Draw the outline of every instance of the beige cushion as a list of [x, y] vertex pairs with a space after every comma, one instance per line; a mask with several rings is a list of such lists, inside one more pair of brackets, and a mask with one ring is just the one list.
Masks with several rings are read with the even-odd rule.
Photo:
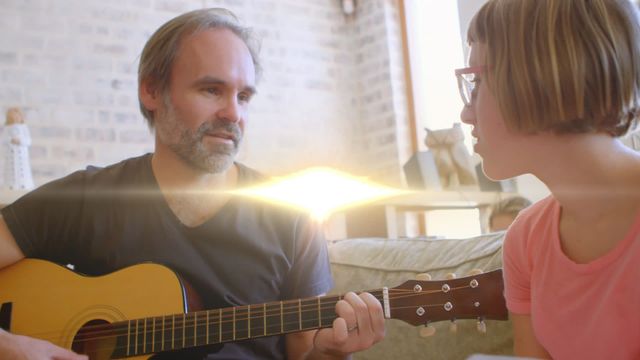
[[[377, 289], [384, 286], [393, 287], [414, 278], [416, 274], [424, 272], [430, 273], [434, 279], [442, 279], [448, 272], [454, 272], [459, 276], [463, 276], [475, 267], [486, 271], [501, 268], [503, 232], [459, 240], [397, 239], [369, 238], [343, 240], [331, 244], [329, 248], [333, 274], [336, 285], [331, 294], [342, 293], [351, 290]], [[401, 321], [392, 319], [387, 321], [387, 335], [383, 342], [366, 351], [356, 354], [355, 359], [464, 359], [472, 353], [511, 354], [512, 350], [511, 322], [497, 321], [487, 321], [487, 335], [476, 332], [476, 320], [458, 320], [458, 334], [449, 334], [449, 322], [434, 323], [437, 330], [435, 335], [426, 339], [419, 337], [419, 329]]]

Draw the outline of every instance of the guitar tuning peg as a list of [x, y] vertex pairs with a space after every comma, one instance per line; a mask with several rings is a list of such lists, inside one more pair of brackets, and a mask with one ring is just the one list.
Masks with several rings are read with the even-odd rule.
[[423, 281], [429, 281], [433, 278], [427, 273], [421, 273], [416, 275], [416, 280]]
[[483, 270], [482, 269], [474, 268], [476, 269], [472, 269], [468, 274], [469, 276], [473, 276], [482, 274], [483, 272]]
[[477, 330], [479, 333], [486, 334], [487, 330], [485, 321], [481, 319], [479, 319], [477, 323]]
[[454, 334], [458, 332], [457, 331], [458, 328], [456, 320], [452, 320], [449, 326], [449, 331]]
[[447, 273], [445, 276], [446, 279], [449, 280], [456, 279], [457, 277], [458, 276], [454, 273]]
[[436, 328], [431, 325], [425, 325], [424, 327], [420, 328], [419, 333], [420, 337], [425, 338], [432, 336], [436, 333]]

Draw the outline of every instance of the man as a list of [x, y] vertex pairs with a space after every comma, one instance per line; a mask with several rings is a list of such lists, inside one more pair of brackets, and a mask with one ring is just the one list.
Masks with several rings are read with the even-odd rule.
[[[3, 209], [0, 221], [0, 269], [27, 256], [43, 258], [64, 264], [72, 262], [80, 272], [96, 275], [144, 261], [153, 261], [167, 265], [179, 273], [198, 290], [207, 309], [313, 296], [326, 292], [332, 284], [325, 244], [312, 224], [294, 211], [231, 197], [223, 192], [260, 179], [259, 174], [233, 161], [244, 131], [250, 100], [254, 94], [258, 63], [248, 30], [239, 26], [229, 13], [219, 10], [197, 10], [180, 16], [163, 25], [150, 39], [142, 52], [139, 71], [139, 97], [142, 112], [155, 132], [155, 152], [101, 169], [90, 168], [44, 186]], [[280, 358], [301, 359], [347, 357], [350, 353], [368, 348], [384, 337], [384, 321], [380, 304], [372, 295], [348, 293], [336, 306], [337, 318], [329, 329], [307, 331], [228, 344], [208, 356], [212, 359]], [[76, 354], [43, 341], [10, 334], [3, 331], [0, 335], [0, 358], [39, 358], [76, 359]]]

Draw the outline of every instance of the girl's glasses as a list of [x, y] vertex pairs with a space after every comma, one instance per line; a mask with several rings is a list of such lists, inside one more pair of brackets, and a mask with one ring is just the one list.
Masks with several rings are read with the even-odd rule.
[[457, 79], [459, 90], [461, 97], [465, 106], [470, 106], [475, 98], [477, 81], [475, 79], [478, 74], [482, 74], [486, 69], [486, 66], [476, 66], [472, 67], [468, 67], [455, 70], [455, 74]]

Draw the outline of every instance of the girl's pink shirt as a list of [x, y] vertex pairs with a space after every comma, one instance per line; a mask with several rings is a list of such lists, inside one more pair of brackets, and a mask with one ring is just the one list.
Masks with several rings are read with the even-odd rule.
[[554, 359], [640, 359], [640, 213], [622, 241], [613, 249], [603, 256], [586, 264], [575, 263], [565, 255], [560, 244], [559, 231], [560, 203], [550, 196], [522, 211], [507, 232], [504, 245], [504, 263], [505, 295], [509, 311], [516, 314], [530, 315], [536, 338]]

